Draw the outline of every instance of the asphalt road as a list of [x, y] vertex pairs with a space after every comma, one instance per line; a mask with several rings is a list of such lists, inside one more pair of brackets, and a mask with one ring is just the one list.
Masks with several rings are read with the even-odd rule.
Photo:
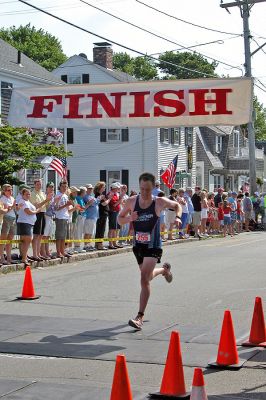
[[135, 400], [145, 398], [149, 392], [159, 391], [171, 330], [180, 331], [186, 386], [190, 389], [194, 366], [203, 367], [209, 399], [266, 399], [266, 350], [239, 347], [240, 357], [247, 360], [240, 371], [205, 370], [207, 362], [216, 358], [223, 315], [226, 308], [231, 310], [238, 343], [248, 337], [255, 297], [266, 298], [265, 268], [266, 232], [240, 234], [236, 238], [213, 239], [164, 247], [163, 261], [168, 261], [172, 264], [174, 279], [169, 285], [161, 275], [152, 282], [152, 293], [145, 318], [143, 331], [135, 333], [127, 324], [128, 319], [134, 317], [138, 309], [139, 285], [139, 272], [133, 254], [129, 253], [52, 267], [34, 270], [33, 277], [36, 293], [41, 295], [40, 299], [31, 302], [14, 300], [20, 295], [23, 279], [23, 272], [0, 275], [0, 398], [26, 400], [75, 399], [109, 400], [116, 354], [125, 354]]

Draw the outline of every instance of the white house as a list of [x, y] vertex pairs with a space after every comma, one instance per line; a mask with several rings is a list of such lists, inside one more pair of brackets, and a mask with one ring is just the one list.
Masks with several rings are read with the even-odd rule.
[[[63, 85], [64, 82], [32, 60], [0, 38], [0, 85], [1, 89], [0, 94], [0, 124], [6, 122], [9, 108], [12, 91], [13, 87], [27, 87], [36, 86], [59, 85]], [[19, 176], [21, 180], [31, 184], [33, 179], [40, 176], [40, 171], [22, 170]]]
[[[179, 155], [177, 181], [177, 186], [190, 186], [196, 184], [196, 141], [193, 128], [178, 127], [170, 129], [157, 128], [103, 129], [75, 129], [69, 128], [65, 129], [65, 147], [73, 152], [73, 157], [68, 157], [69, 182], [77, 186], [88, 183], [94, 184], [99, 180], [105, 180], [108, 186], [114, 181], [119, 181], [128, 185], [129, 189], [138, 189], [138, 176], [145, 171], [152, 172], [158, 177], [178, 153]], [[127, 74], [113, 69], [112, 58], [113, 53], [110, 43], [96, 43], [93, 52], [93, 62], [88, 60], [85, 54], [74, 55], [52, 72], [68, 84], [98, 84], [126, 82], [133, 82], [137, 80]]]

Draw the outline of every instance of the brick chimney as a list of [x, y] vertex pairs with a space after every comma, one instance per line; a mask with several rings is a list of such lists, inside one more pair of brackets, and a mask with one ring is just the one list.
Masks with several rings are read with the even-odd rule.
[[95, 47], [93, 49], [93, 62], [105, 68], [109, 69], [113, 69], [113, 51], [111, 47], [111, 44], [107, 42], [102, 42], [98, 43], [94, 43]]

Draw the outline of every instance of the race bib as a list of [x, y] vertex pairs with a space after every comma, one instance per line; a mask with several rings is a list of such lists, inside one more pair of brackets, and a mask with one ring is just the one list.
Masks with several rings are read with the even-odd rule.
[[137, 242], [144, 244], [146, 244], [150, 242], [151, 238], [151, 234], [148, 232], [136, 232], [136, 233], [135, 237]]

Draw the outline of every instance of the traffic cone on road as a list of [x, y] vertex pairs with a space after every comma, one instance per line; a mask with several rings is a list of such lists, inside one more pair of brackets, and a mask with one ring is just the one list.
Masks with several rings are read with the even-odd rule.
[[110, 400], [133, 400], [133, 398], [131, 390], [129, 378], [126, 365], [126, 359], [124, 355], [117, 355], [116, 360], [116, 364], [114, 374], [112, 387]]
[[190, 393], [186, 392], [182, 360], [180, 340], [179, 333], [174, 331], [171, 334], [170, 342], [163, 376], [161, 384], [160, 392], [150, 394], [150, 398], [162, 398], [169, 397], [172, 399], [189, 399]]
[[266, 330], [264, 316], [262, 301], [261, 297], [256, 297], [255, 302], [253, 315], [249, 340], [241, 344], [244, 346], [257, 347], [257, 346], [262, 347], [266, 347]]
[[208, 399], [205, 388], [204, 378], [203, 373], [201, 368], [195, 368], [194, 373], [193, 381], [192, 385], [192, 389], [191, 393], [190, 400], [206, 400]]
[[23, 286], [22, 293], [21, 297], [17, 297], [18, 300], [34, 300], [39, 298], [41, 296], [37, 296], [35, 293], [32, 277], [31, 270], [29, 266], [27, 266], [25, 272], [24, 282]]
[[216, 362], [212, 362], [207, 365], [210, 367], [216, 368], [231, 369], [240, 369], [245, 361], [239, 359], [234, 330], [231, 312], [227, 309], [224, 314], [224, 318], [221, 333], [218, 351]]

